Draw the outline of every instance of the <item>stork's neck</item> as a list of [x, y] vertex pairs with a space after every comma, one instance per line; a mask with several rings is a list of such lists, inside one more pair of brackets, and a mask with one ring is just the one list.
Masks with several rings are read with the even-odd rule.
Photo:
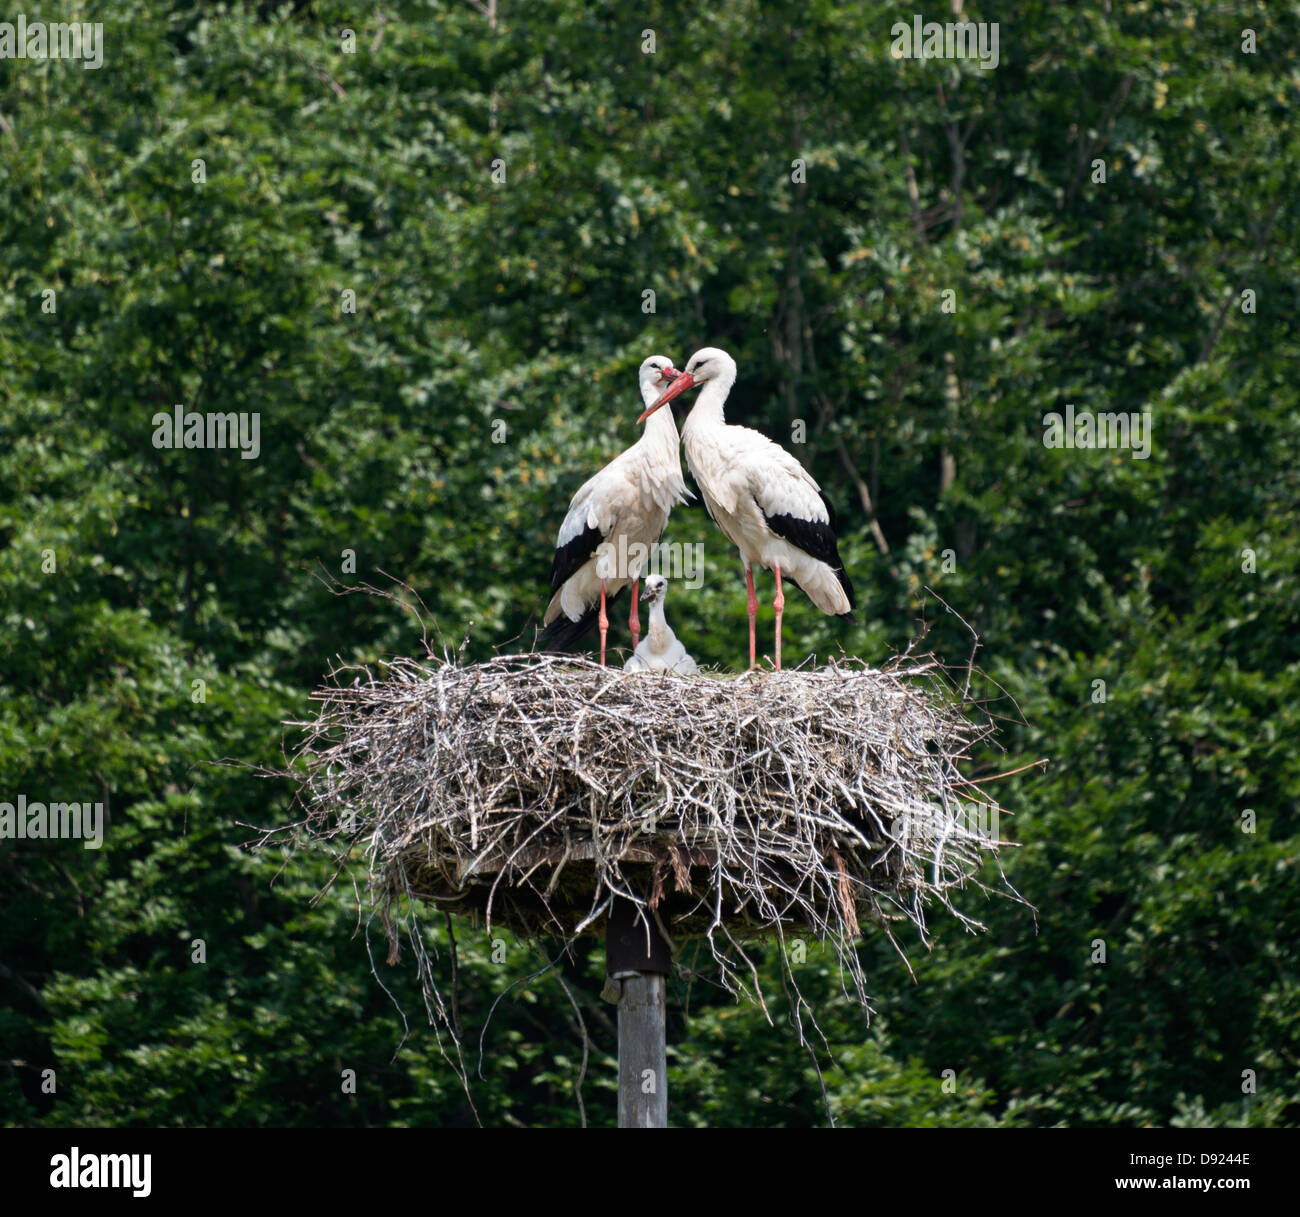
[[734, 373], [729, 376], [724, 374], [709, 380], [705, 383], [683, 427], [684, 431], [721, 427], [725, 425], [724, 406], [734, 382]]
[[664, 601], [662, 597], [650, 604], [649, 616], [648, 635], [652, 649], [658, 652], [664, 651], [670, 643], [671, 633], [667, 626], [664, 610]]
[[[666, 448], [677, 448], [680, 442], [671, 406], [669, 404], [662, 407], [647, 419], [644, 426], [643, 437], [649, 445]], [[647, 408], [657, 400], [661, 391], [653, 385], [642, 386], [642, 399]]]

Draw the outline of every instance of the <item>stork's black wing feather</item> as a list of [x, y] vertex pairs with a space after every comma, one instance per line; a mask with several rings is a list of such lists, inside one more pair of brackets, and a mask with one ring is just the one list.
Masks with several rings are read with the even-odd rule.
[[[583, 638], [597, 623], [599, 615], [599, 604], [590, 608], [576, 623], [563, 614], [537, 633], [537, 650], [549, 653], [567, 651]], [[617, 595], [607, 598], [607, 615], [613, 617], [613, 608], [622, 598], [621, 588]]]
[[595, 554], [603, 539], [600, 529], [588, 525], [583, 531], [561, 546], [557, 547], [554, 557], [550, 589], [552, 595]]
[[[832, 569], [845, 593], [851, 609], [855, 604], [855, 594], [838, 552], [836, 529], [837, 517], [833, 506], [825, 494], [819, 490], [819, 495], [829, 517], [825, 523], [787, 514], [764, 515], [765, 520], [774, 533], [811, 556], [828, 564]], [[755, 500], [761, 513], [763, 507]]]

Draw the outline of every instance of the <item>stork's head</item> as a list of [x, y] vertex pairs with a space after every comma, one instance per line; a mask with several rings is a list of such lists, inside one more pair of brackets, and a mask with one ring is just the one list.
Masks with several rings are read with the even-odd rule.
[[652, 603], [661, 603], [665, 596], [668, 584], [667, 580], [663, 575], [653, 574], [646, 577], [643, 591], [640, 598], [643, 601], [648, 601]]
[[679, 374], [668, 357], [660, 355], [653, 355], [643, 361], [639, 370], [639, 382], [643, 397], [648, 400], [661, 391], [663, 387], [672, 382]]
[[723, 381], [727, 387], [734, 382], [736, 374], [736, 364], [729, 354], [719, 348], [707, 347], [696, 352], [691, 358], [684, 372], [676, 376], [656, 400], [649, 405], [638, 421], [642, 420], [683, 392], [711, 380]]

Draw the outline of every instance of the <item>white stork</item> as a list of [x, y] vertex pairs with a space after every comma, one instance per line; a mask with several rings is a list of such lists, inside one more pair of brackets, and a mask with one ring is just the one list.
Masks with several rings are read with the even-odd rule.
[[688, 467], [699, 486], [709, 514], [739, 550], [745, 566], [748, 600], [750, 667], [755, 667], [755, 623], [757, 608], [752, 569], [756, 563], [775, 572], [775, 668], [781, 668], [782, 576], [794, 581], [823, 612], [853, 619], [854, 591], [838, 554], [835, 511], [815, 480], [794, 457], [759, 432], [724, 422], [724, 405], [737, 374], [735, 361], [719, 348], [704, 348], [693, 354], [686, 368], [640, 416], [647, 419], [679, 394], [698, 385], [704, 386], [682, 429]]
[[691, 675], [697, 671], [697, 665], [667, 623], [664, 611], [664, 603], [668, 582], [663, 575], [654, 574], [647, 576], [642, 599], [649, 601], [649, 626], [646, 638], [637, 646], [624, 665], [625, 671], [671, 671], [683, 675]]
[[[551, 579], [552, 598], [545, 613], [541, 641], [560, 648], [574, 643], [596, 621], [600, 628], [601, 662], [604, 666], [608, 623], [605, 604], [631, 582], [632, 594], [629, 622], [635, 649], [641, 632], [637, 606], [638, 581], [666, 524], [674, 502], [685, 503], [687, 493], [682, 473], [678, 432], [670, 409], [649, 420], [639, 440], [588, 480], [574, 496], [558, 534]], [[656, 355], [643, 360], [638, 374], [642, 401], [647, 407], [659, 396], [662, 386], [679, 375], [667, 357]]]

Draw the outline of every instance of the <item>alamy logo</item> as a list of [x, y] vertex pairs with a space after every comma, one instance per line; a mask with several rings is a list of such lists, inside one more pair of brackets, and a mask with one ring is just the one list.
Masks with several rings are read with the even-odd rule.
[[1044, 446], [1050, 448], [1131, 449], [1133, 459], [1145, 460], [1150, 456], [1152, 441], [1152, 417], [1150, 411], [1123, 413], [1106, 412], [1098, 414], [1085, 410], [1076, 412], [1071, 402], [1066, 407], [1065, 414], [1050, 412], [1044, 416]]
[[914, 14], [911, 26], [901, 20], [891, 27], [891, 56], [896, 59], [978, 59], [982, 70], [996, 69], [999, 62], [999, 23], [961, 21], [945, 23], [923, 21], [921, 15]]
[[151, 1195], [151, 1154], [113, 1154], [81, 1153], [78, 1146], [73, 1146], [69, 1154], [56, 1154], [50, 1160], [51, 1170], [50, 1183], [51, 1188], [130, 1188], [134, 1197], [141, 1198]]
[[152, 439], [154, 448], [198, 448], [221, 449], [240, 447], [242, 459], [256, 459], [260, 452], [260, 412], [212, 412], [205, 414], [186, 410], [179, 403], [172, 414], [160, 412], [153, 415], [151, 421], [155, 429]]
[[640, 542], [629, 543], [625, 534], [619, 533], [617, 544], [607, 541], [601, 542], [596, 551], [596, 573], [599, 578], [608, 580], [640, 578], [644, 575], [659, 574], [682, 582], [683, 587], [694, 589], [702, 585], [703, 543], [682, 544], [677, 542], [657, 542], [650, 545]]
[[934, 806], [920, 805], [907, 809], [894, 821], [893, 830], [895, 838], [911, 847], [928, 850], [943, 842], [976, 842], [995, 845], [1001, 842], [1000, 825], [1000, 806], [970, 802], [950, 809]]
[[20, 794], [16, 803], [0, 801], [0, 839], [35, 840], [81, 839], [86, 849], [98, 849], [103, 843], [104, 803], [29, 802], [26, 795]]
[[0, 22], [0, 59], [80, 59], [84, 70], [97, 70], [103, 65], [103, 24], [86, 22], [28, 22], [25, 14], [19, 14], [16, 23]]

